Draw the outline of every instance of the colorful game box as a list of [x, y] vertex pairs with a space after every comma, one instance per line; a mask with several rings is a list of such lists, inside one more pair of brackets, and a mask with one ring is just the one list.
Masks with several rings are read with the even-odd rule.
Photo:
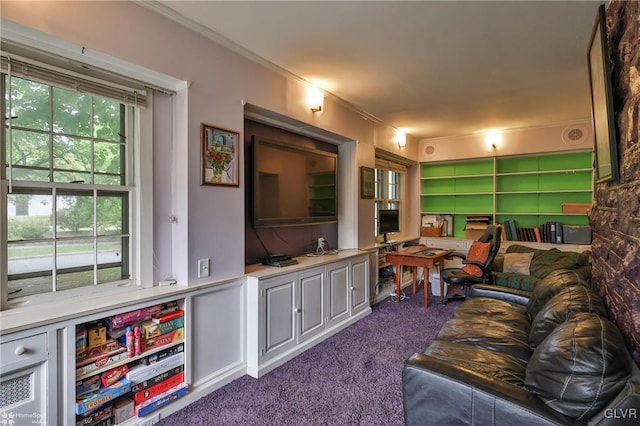
[[118, 382], [111, 386], [100, 389], [99, 391], [89, 395], [84, 399], [76, 402], [76, 406], [75, 408], [76, 414], [81, 414], [96, 409], [105, 404], [110, 402], [123, 395], [129, 392], [131, 388], [129, 380], [123, 378]]

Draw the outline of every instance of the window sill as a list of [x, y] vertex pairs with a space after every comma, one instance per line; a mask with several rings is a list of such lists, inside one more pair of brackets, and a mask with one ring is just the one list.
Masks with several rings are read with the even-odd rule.
[[92, 289], [85, 288], [14, 299], [9, 302], [9, 308], [0, 312], [0, 334], [4, 335], [36, 327], [43, 326], [79, 317], [84, 317], [117, 308], [145, 302], [185, 291], [185, 287], [176, 285], [164, 287], [154, 287], [146, 288], [133, 285], [128, 281], [102, 285]]

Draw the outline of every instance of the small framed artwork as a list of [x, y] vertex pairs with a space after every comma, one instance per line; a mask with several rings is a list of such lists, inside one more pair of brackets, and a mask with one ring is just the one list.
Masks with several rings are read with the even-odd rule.
[[239, 165], [238, 161], [239, 147], [239, 134], [240, 133], [215, 127], [202, 123], [201, 126], [202, 148], [202, 185], [211, 185], [239, 186]]
[[363, 166], [360, 168], [361, 172], [361, 198], [366, 199], [370, 199], [374, 198], [375, 194], [374, 185], [375, 178], [374, 174], [375, 172], [373, 168], [365, 167]]

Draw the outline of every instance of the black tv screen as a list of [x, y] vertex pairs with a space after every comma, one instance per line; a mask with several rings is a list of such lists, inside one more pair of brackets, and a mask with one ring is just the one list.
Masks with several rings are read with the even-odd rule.
[[301, 147], [277, 141], [263, 139], [253, 136], [254, 169], [254, 194], [253, 199], [254, 227], [290, 226], [333, 222], [337, 222], [337, 157], [335, 153]]

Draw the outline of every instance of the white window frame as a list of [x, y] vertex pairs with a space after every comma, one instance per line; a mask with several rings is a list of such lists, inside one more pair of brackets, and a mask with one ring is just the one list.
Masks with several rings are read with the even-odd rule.
[[[391, 162], [387, 160], [376, 158], [375, 170], [374, 174], [375, 178], [374, 186], [376, 192], [374, 202], [375, 202], [374, 223], [374, 233], [377, 240], [381, 237], [378, 231], [378, 210], [391, 208], [390, 205], [397, 205], [399, 212], [400, 221], [399, 226], [400, 230], [399, 233], [402, 234], [404, 229], [404, 204], [402, 200], [404, 192], [405, 184], [407, 177], [407, 168], [403, 165]], [[398, 173], [399, 181], [397, 184], [397, 194], [399, 198], [390, 198], [389, 193], [389, 172], [393, 172]]]
[[[110, 283], [30, 296], [13, 300], [9, 304], [7, 290], [7, 264], [8, 260], [6, 226], [0, 227], [0, 311], [17, 306], [56, 302], [71, 298], [93, 297], [110, 293], [136, 290], [153, 286], [153, 160], [153, 111], [152, 92], [149, 92], [147, 109], [134, 108], [135, 113], [133, 134], [128, 136], [133, 139], [132, 147], [135, 153], [133, 160], [127, 162], [134, 170], [128, 170], [132, 177], [134, 188], [132, 192], [129, 208], [130, 214], [130, 272], [131, 278], [128, 282]], [[150, 87], [170, 88], [170, 92], [182, 86], [184, 82], [97, 52], [85, 51], [84, 47], [58, 39], [12, 22], [1, 20], [2, 39], [46, 51], [60, 57], [83, 62], [89, 65], [113, 71], [140, 81], [148, 81]], [[6, 201], [8, 194], [8, 181], [3, 174], [0, 184], [0, 218], [3, 224], [7, 223]], [[2, 164], [6, 164], [4, 151], [0, 157]]]

